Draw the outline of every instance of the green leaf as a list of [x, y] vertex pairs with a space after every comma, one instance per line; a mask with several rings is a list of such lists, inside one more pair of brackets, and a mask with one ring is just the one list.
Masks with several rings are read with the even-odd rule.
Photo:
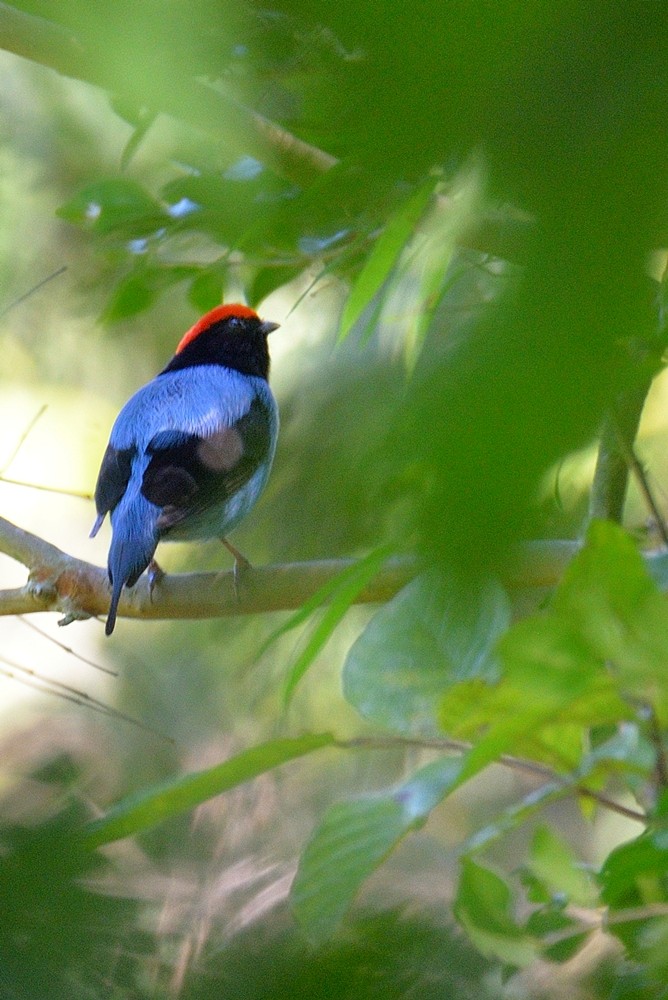
[[333, 934], [364, 881], [408, 832], [424, 823], [430, 812], [456, 784], [461, 770], [461, 761], [445, 757], [421, 769], [401, 786], [375, 795], [337, 804], [329, 809], [303, 852], [291, 892], [292, 905], [297, 919], [309, 937], [315, 941], [324, 941]]
[[596, 905], [598, 894], [591, 875], [577, 859], [568, 845], [549, 828], [542, 826], [535, 831], [532, 843], [527, 867], [531, 874], [548, 888], [552, 895], [557, 895], [573, 903], [584, 907]]
[[273, 740], [250, 749], [212, 768], [171, 779], [148, 790], [132, 796], [120, 802], [103, 817], [87, 825], [84, 831], [85, 842], [92, 848], [150, 829], [158, 823], [192, 809], [203, 802], [291, 760], [335, 743], [331, 733], [306, 735], [302, 737]]
[[601, 899], [609, 908], [610, 916], [607, 928], [621, 940], [629, 956], [662, 972], [664, 983], [668, 967], [668, 829], [665, 824], [665, 817], [660, 817], [658, 828], [648, 830], [635, 839], [613, 850], [603, 866], [600, 876], [603, 887]]
[[470, 272], [469, 262], [451, 269], [460, 236], [475, 216], [482, 187], [478, 170], [470, 166], [459, 174], [449, 189], [437, 202], [421, 224], [419, 235], [400, 260], [384, 303], [382, 317], [399, 315], [401, 319], [401, 333], [405, 363], [409, 372], [414, 369], [432, 320], [444, 297], [462, 276]]
[[271, 645], [283, 635], [304, 623], [323, 605], [327, 605], [323, 615], [311, 634], [304, 648], [290, 668], [285, 684], [283, 696], [284, 704], [288, 704], [297, 685], [358, 595], [378, 572], [391, 552], [389, 546], [380, 546], [329, 580], [267, 638], [256, 656], [261, 657]]
[[268, 266], [259, 269], [248, 290], [248, 303], [255, 308], [272, 292], [295, 279], [302, 269], [302, 263], [298, 265]]
[[648, 830], [633, 840], [623, 844], [611, 852], [602, 868], [600, 875], [603, 886], [602, 898], [607, 905], [615, 910], [668, 901], [668, 829]]
[[512, 896], [507, 885], [498, 875], [480, 866], [468, 858], [462, 860], [462, 871], [453, 913], [465, 929], [477, 949], [485, 956], [499, 959], [505, 964], [522, 967], [533, 961], [539, 955], [535, 940], [518, 925], [511, 915]]
[[529, 619], [514, 626], [500, 641], [498, 649], [503, 665], [503, 679], [496, 685], [478, 686], [467, 706], [463, 707], [461, 694], [455, 703], [448, 694], [441, 705], [441, 720], [446, 731], [461, 738], [479, 738], [471, 755], [471, 763], [490, 762], [503, 753], [522, 754], [539, 758], [558, 768], [570, 770], [581, 761], [585, 746], [584, 735], [591, 726], [622, 721], [632, 714], [602, 663], [594, 659], [578, 635], [556, 616]]
[[206, 313], [223, 301], [224, 271], [220, 267], [203, 270], [197, 275], [192, 282], [188, 291], [188, 301], [201, 313]]
[[[368, 563], [370, 567], [374, 567], [374, 573], [380, 567], [391, 551], [388, 546], [375, 549], [361, 560], [347, 567], [320, 587], [305, 603], [275, 630], [268, 637], [262, 645], [258, 653], [258, 657], [264, 654], [270, 646], [283, 635], [307, 621], [310, 616], [331, 598], [338, 593], [340, 587], [346, 587], [350, 576], [356, 577], [360, 566]], [[381, 560], [376, 567], [376, 559]], [[368, 579], [373, 579], [373, 573]]]
[[158, 116], [156, 113], [147, 109], [141, 109], [138, 114], [136, 126], [133, 131], [121, 154], [120, 165], [123, 171], [127, 170], [129, 165]]
[[389, 551], [385, 548], [379, 548], [337, 576], [337, 588], [331, 592], [328, 604], [320, 620], [311, 634], [304, 648], [292, 666], [286, 679], [284, 691], [284, 704], [287, 705], [291, 699], [297, 685], [361, 591], [377, 573], [387, 558]]
[[432, 197], [436, 180], [432, 177], [401, 205], [389, 221], [377, 240], [348, 296], [341, 319], [339, 334], [339, 340], [345, 339], [366, 308], [387, 279]]
[[119, 282], [101, 316], [101, 321], [105, 324], [112, 324], [135, 315], [147, 309], [154, 303], [161, 292], [192, 274], [192, 269], [182, 267], [156, 268], [142, 266]]
[[564, 962], [572, 958], [585, 943], [592, 932], [582, 928], [575, 920], [569, 917], [557, 908], [550, 907], [532, 912], [526, 924], [526, 931], [533, 937], [543, 940], [544, 948], [542, 952], [542, 957], [554, 962]]
[[578, 631], [594, 656], [609, 662], [624, 693], [649, 701], [663, 722], [668, 721], [668, 688], [665, 683], [665, 665], [668, 660], [668, 604], [652, 579], [635, 543], [619, 526], [608, 522], [596, 522], [589, 528], [586, 546], [569, 566], [554, 601], [554, 612], [571, 622], [572, 628]]
[[633, 716], [626, 699], [626, 684], [620, 684], [620, 665], [626, 664], [625, 679], [635, 664], [639, 672], [660, 678], [658, 648], [668, 642], [668, 618], [663, 599], [657, 599], [657, 593], [628, 537], [616, 526], [599, 524], [591, 529], [586, 546], [571, 563], [549, 609], [515, 625], [499, 640], [498, 651], [502, 665], [502, 679], [492, 686], [476, 680], [449, 690], [441, 703], [440, 718], [443, 728], [452, 736], [477, 742], [470, 761], [505, 753], [532, 755], [568, 771], [579, 764], [586, 746], [584, 736], [592, 727], [618, 723]]
[[169, 219], [159, 204], [136, 182], [126, 178], [117, 178], [101, 181], [86, 187], [73, 198], [57, 209], [57, 215], [68, 222], [82, 226], [101, 235], [114, 234], [137, 237], [150, 234]]
[[468, 678], [491, 678], [496, 676], [497, 666], [492, 651], [497, 639], [507, 627], [510, 619], [509, 600], [500, 585], [491, 579], [473, 586], [464, 584], [455, 577], [429, 573], [414, 580], [377, 612], [350, 650], [343, 671], [343, 694], [363, 717], [400, 733], [438, 736], [437, 709], [444, 692], [458, 681]]

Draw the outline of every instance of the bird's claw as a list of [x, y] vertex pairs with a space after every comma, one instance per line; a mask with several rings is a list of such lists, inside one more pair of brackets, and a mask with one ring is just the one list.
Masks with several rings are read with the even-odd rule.
[[233, 580], [235, 595], [238, 602], [240, 599], [240, 586], [242, 578], [246, 571], [251, 568], [251, 564], [247, 558], [233, 545], [224, 536], [221, 540], [223, 544], [234, 557]]
[[240, 585], [243, 577], [247, 571], [251, 568], [251, 564], [243, 555], [240, 559], [236, 558], [234, 563], [233, 572], [233, 582], [235, 594], [237, 601], [240, 601]]
[[166, 574], [165, 572], [153, 558], [147, 568], [149, 598], [152, 603], [154, 589], [162, 580]]

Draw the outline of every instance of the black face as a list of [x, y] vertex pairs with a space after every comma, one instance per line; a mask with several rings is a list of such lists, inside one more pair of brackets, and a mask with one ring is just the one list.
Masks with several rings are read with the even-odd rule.
[[200, 365], [218, 364], [245, 374], [268, 379], [270, 362], [267, 342], [268, 328], [260, 319], [232, 316], [216, 322], [202, 332], [176, 355], [160, 374]]

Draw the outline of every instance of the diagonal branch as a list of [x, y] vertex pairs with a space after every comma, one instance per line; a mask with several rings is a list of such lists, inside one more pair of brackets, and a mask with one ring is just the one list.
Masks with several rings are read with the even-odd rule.
[[[0, 48], [55, 70], [65, 76], [92, 84], [203, 129], [234, 149], [254, 156], [282, 176], [301, 186], [307, 186], [338, 162], [335, 157], [307, 143], [224, 92], [183, 74], [168, 87], [157, 86], [150, 73], [128, 74], [126, 61], [100, 58], [100, 53], [92, 51], [68, 29], [47, 19], [24, 12], [6, 3], [0, 3]], [[143, 93], [130, 92], [138, 77], [141, 82]], [[140, 53], [135, 53], [140, 67]]]
[[[64, 76], [94, 85], [132, 102], [197, 127], [238, 155], [246, 154], [255, 157], [278, 175], [303, 188], [308, 188], [325, 173], [338, 164], [339, 160], [328, 152], [306, 142], [278, 124], [238, 101], [233, 95], [184, 74], [170, 80], [171, 87], [159, 86], [149, 73], [128, 76], [126, 62], [101, 58], [68, 29], [45, 18], [25, 12], [0, 1], [0, 48], [56, 71]], [[459, 239], [459, 246], [517, 262], [525, 260], [527, 240], [533, 231], [533, 221], [514, 210], [493, 213], [476, 221]], [[137, 54], [133, 66], [141, 65], [141, 58]]]

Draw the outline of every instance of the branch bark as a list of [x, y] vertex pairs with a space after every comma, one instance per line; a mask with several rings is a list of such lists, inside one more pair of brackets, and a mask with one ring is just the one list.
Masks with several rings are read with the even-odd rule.
[[[323, 586], [353, 564], [353, 560], [331, 559], [322, 561], [251, 567], [244, 575], [237, 595], [232, 572], [172, 574], [165, 576], [151, 593], [145, 576], [132, 588], [123, 592], [118, 616], [145, 619], [202, 619], [298, 609]], [[79, 619], [106, 614], [110, 602], [106, 570], [65, 553], [47, 541], [0, 517], [0, 551], [29, 569], [28, 580], [22, 588], [0, 591], [0, 616], [46, 612], [61, 612], [63, 625]], [[512, 587], [544, 588], [555, 585], [578, 548], [576, 541], [526, 543], [505, 570], [505, 582]], [[419, 569], [413, 559], [390, 559], [358, 596], [355, 604], [385, 603], [414, 577]]]

